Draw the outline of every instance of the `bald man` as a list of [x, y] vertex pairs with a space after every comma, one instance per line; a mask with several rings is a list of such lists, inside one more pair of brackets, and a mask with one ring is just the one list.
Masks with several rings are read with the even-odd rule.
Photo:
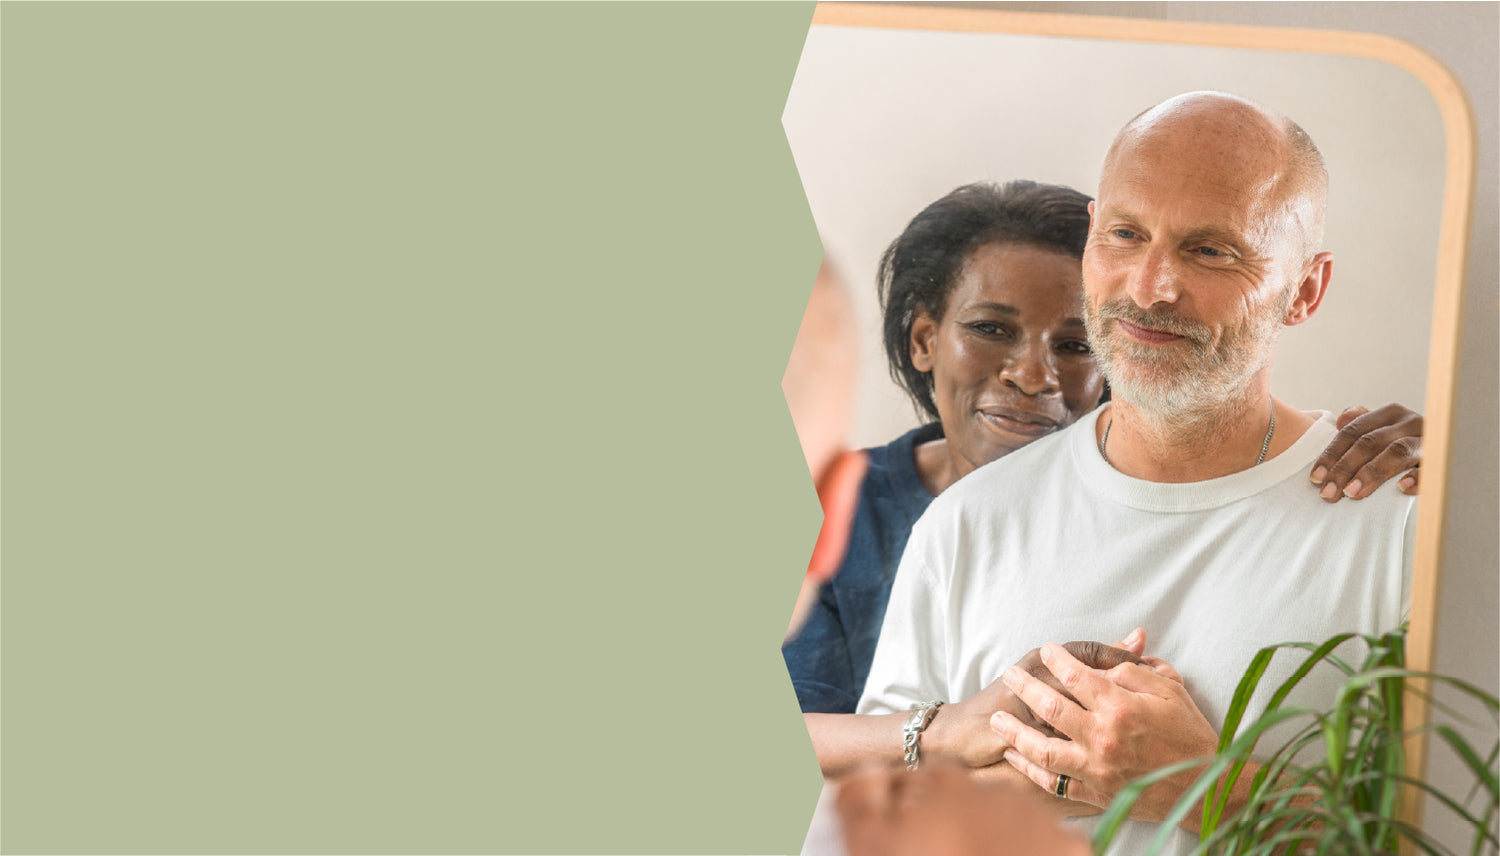
[[[1136, 117], [1121, 131], [1106, 157], [1083, 260], [1088, 337], [1113, 391], [1113, 402], [1070, 427], [975, 472], [937, 499], [913, 531], [895, 583], [860, 713], [888, 713], [923, 703], [967, 698], [998, 677], [1067, 740], [1046, 736], [1001, 712], [991, 724], [1013, 747], [999, 776], [1030, 785], [1035, 804], [1069, 817], [1098, 812], [1130, 779], [1173, 762], [1211, 754], [1239, 677], [1259, 648], [1280, 642], [1324, 639], [1340, 632], [1382, 633], [1400, 624], [1406, 611], [1415, 501], [1391, 485], [1363, 502], [1327, 506], [1305, 486], [1305, 473], [1336, 431], [1332, 414], [1300, 412], [1271, 395], [1270, 366], [1281, 327], [1302, 324], [1315, 314], [1331, 281], [1332, 254], [1321, 250], [1326, 174], [1317, 146], [1293, 122], [1239, 97], [1202, 91], [1173, 98]], [[1042, 659], [1078, 699], [1070, 700], [1010, 664], [1035, 646], [1067, 639], [1118, 639], [1133, 627], [1145, 627], [1162, 668], [1126, 664], [1106, 672], [1085, 668], [1061, 648], [1046, 645]], [[1185, 774], [1146, 791], [1112, 852], [1141, 853], [1193, 776]], [[1312, 673], [1292, 698], [1317, 703], [1331, 702], [1339, 675]], [[1202, 815], [1191, 811], [1165, 852], [1187, 853]]]

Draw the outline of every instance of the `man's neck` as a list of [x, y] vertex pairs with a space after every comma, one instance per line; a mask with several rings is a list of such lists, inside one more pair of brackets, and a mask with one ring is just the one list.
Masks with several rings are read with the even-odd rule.
[[[1116, 399], [1098, 421], [1095, 432], [1107, 461], [1118, 471], [1135, 478], [1162, 483], [1183, 483], [1203, 481], [1236, 473], [1255, 466], [1264, 447], [1266, 461], [1293, 445], [1314, 422], [1313, 418], [1259, 391], [1212, 414], [1199, 414], [1191, 421], [1164, 418], [1136, 407], [1128, 401]], [[1273, 409], [1275, 414], [1274, 432], [1270, 431]]]

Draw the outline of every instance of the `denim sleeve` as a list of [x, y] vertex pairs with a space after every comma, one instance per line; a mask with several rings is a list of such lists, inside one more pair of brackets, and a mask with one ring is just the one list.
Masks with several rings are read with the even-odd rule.
[[794, 638], [784, 644], [782, 651], [801, 709], [805, 713], [853, 713], [858, 700], [855, 690], [853, 670], [848, 643], [840, 616], [835, 588], [830, 582], [823, 585], [803, 627]]

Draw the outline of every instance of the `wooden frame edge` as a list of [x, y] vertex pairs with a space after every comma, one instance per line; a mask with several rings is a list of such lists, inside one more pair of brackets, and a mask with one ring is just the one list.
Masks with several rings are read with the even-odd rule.
[[[1414, 75], [1435, 99], [1445, 126], [1447, 162], [1438, 249], [1427, 380], [1421, 500], [1415, 547], [1407, 660], [1409, 668], [1429, 672], [1434, 662], [1437, 609], [1453, 423], [1475, 165], [1476, 140], [1471, 108], [1461, 85], [1445, 66], [1421, 49], [1393, 37], [1369, 33], [1237, 25], [919, 5], [825, 2], [816, 5], [812, 25], [1051, 36], [1301, 52], [1370, 58], [1392, 64]], [[1421, 729], [1429, 716], [1429, 681], [1414, 678], [1404, 711], [1405, 745], [1409, 775], [1419, 780], [1425, 778], [1429, 741]], [[1423, 800], [1417, 786], [1406, 785], [1400, 819], [1415, 826], [1421, 825]]]

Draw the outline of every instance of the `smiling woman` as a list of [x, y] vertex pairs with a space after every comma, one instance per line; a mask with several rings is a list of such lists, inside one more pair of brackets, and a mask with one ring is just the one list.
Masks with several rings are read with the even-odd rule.
[[1089, 197], [1069, 188], [1017, 180], [1007, 185], [973, 184], [956, 189], [920, 212], [884, 254], [879, 273], [886, 355], [892, 374], [922, 412], [941, 421], [944, 435], [922, 443], [916, 449], [917, 472], [929, 494], [937, 495], [965, 474], [1079, 418], [1099, 404], [1104, 384], [1090, 356], [1083, 325], [1080, 262], [1087, 236]]
[[933, 378], [935, 403], [946, 436], [917, 448], [917, 468], [930, 492], [936, 494], [972, 470], [1070, 424], [1099, 404], [1104, 380], [1092, 358], [1080, 312], [1079, 260], [1061, 252], [1011, 243], [986, 244], [971, 253], [943, 311], [936, 317], [923, 311], [912, 325], [911, 348], [913, 366]]

